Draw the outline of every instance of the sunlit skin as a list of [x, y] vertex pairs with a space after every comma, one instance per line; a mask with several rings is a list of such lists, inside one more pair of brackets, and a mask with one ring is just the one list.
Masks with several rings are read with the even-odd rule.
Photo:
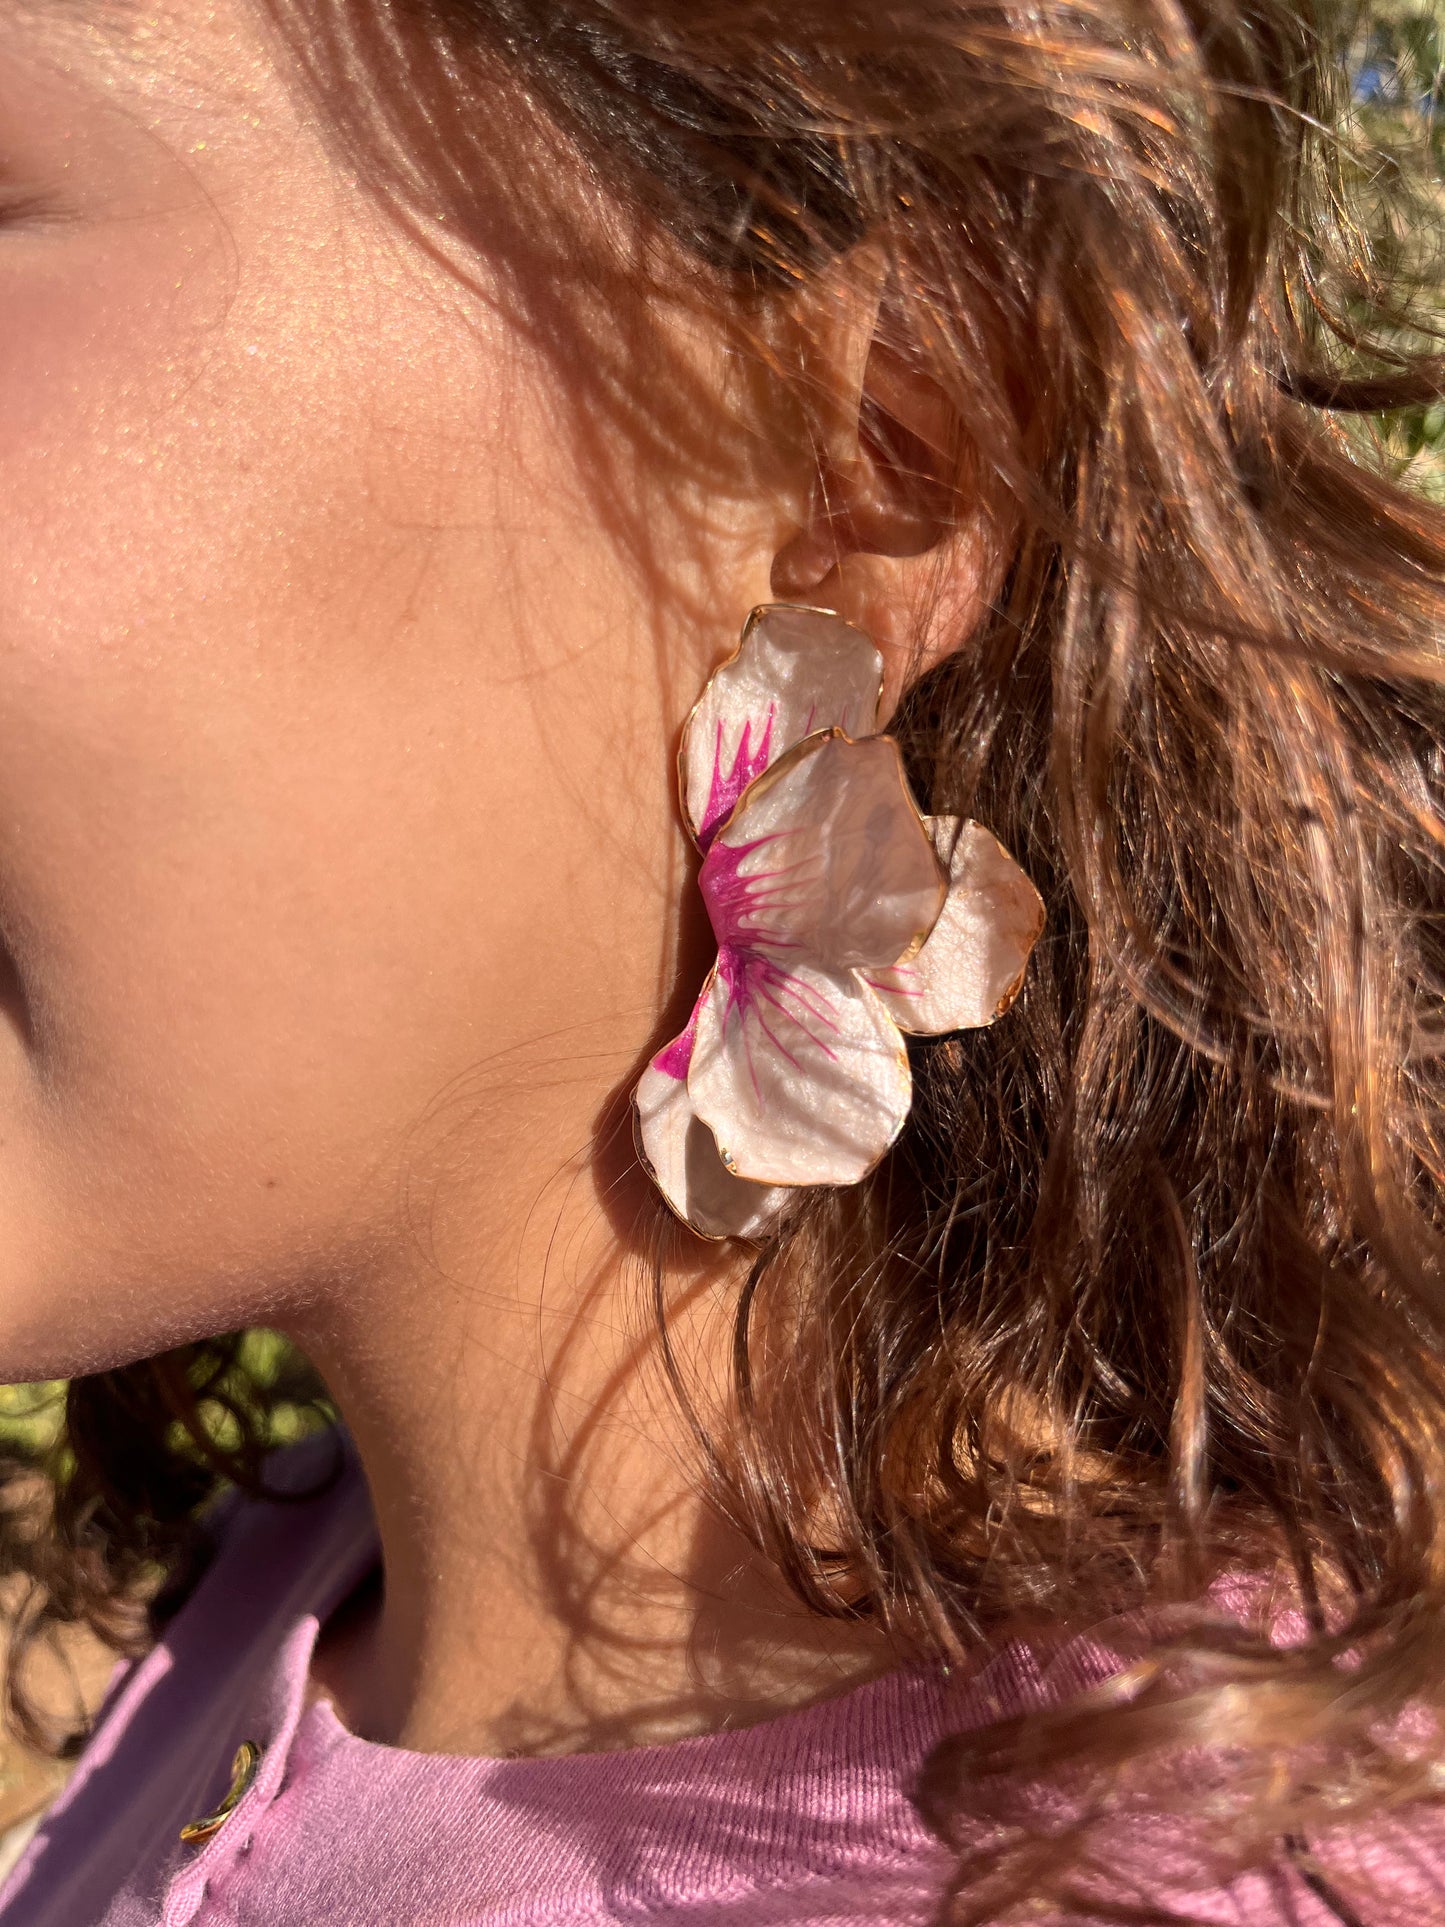
[[[868, 621], [881, 588], [902, 596], [915, 563], [849, 554], [836, 517], [845, 460], [822, 515], [813, 435], [794, 406], [762, 400], [746, 474], [700, 415], [688, 421], [689, 475], [636, 471], [614, 438], [604, 485], [565, 426], [582, 399], [487, 300], [426, 253], [339, 166], [243, 0], [150, 7], [2, 0], [0, 46], [0, 928], [13, 974], [0, 1070], [0, 1378], [54, 1377], [137, 1359], [192, 1337], [264, 1321], [294, 1334], [324, 1370], [362, 1452], [384, 1536], [385, 1606], [334, 1640], [318, 1671], [346, 1716], [372, 1737], [441, 1750], [609, 1743], [713, 1725], [832, 1689], [882, 1656], [803, 1622], [697, 1500], [687, 1433], [647, 1369], [626, 1370], [647, 1327], [636, 1230], [651, 1214], [619, 1100], [696, 976], [673, 762], [682, 716], [750, 606], [776, 592], [826, 600]], [[630, 1547], [598, 1609], [635, 1635], [639, 1654], [619, 1660], [580, 1626], [557, 1567], [555, 1467], [578, 1455], [566, 1507], [584, 1548]], [[736, 1258], [684, 1243], [674, 1288], [702, 1287], [706, 1311], [681, 1328], [706, 1382], [712, 1315], [725, 1313]], [[654, 321], [694, 383], [725, 392], [733, 345], [682, 314]], [[828, 348], [845, 403], [860, 379], [858, 342]]]

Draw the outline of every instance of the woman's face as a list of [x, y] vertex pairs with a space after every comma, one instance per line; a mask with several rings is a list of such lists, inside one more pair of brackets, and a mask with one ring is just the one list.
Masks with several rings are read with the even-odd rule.
[[718, 485], [702, 553], [687, 550], [688, 504], [654, 515], [650, 559], [634, 554], [578, 452], [576, 394], [508, 319], [400, 233], [331, 157], [245, 0], [0, 0], [0, 934], [14, 966], [0, 1061], [0, 1378], [41, 1376], [111, 1363], [397, 1273], [417, 1247], [417, 1217], [453, 1203], [480, 1236], [586, 1153], [609, 1094], [634, 1070], [671, 996], [681, 860], [668, 763], [680, 716], [750, 602], [765, 596], [772, 530]]

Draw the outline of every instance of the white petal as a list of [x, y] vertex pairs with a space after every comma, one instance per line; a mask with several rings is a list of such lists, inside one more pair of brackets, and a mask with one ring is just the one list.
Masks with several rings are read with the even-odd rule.
[[858, 742], [830, 733], [806, 739], [754, 784], [710, 845], [698, 879], [720, 947], [765, 953], [789, 965], [808, 963], [829, 971], [885, 967], [920, 945], [940, 913], [946, 890], [945, 873], [909, 794], [897, 746], [891, 738], [875, 736]]
[[875, 730], [882, 677], [882, 657], [868, 637], [830, 613], [779, 604], [756, 608], [748, 619], [738, 651], [714, 672], [685, 727], [679, 760], [683, 816], [700, 847], [705, 848], [748, 784], [803, 737], [827, 727], [841, 727], [857, 737]]
[[1043, 928], [1044, 910], [1038, 891], [1009, 853], [979, 823], [946, 817], [927, 819], [939, 853], [949, 863], [950, 883], [946, 904], [921, 951], [911, 962], [866, 974], [899, 1025], [910, 1032], [932, 1034], [988, 1025], [1007, 1010], [1021, 986], [1030, 953]]
[[713, 1131], [724, 1162], [737, 1176], [774, 1185], [847, 1185], [867, 1175], [899, 1133], [911, 1106], [911, 1076], [902, 1035], [878, 999], [852, 971], [833, 974], [804, 965], [792, 969], [765, 955], [725, 952], [698, 1013], [696, 1041], [687, 1081], [693, 1108]]
[[694, 1114], [684, 1078], [674, 1074], [684, 1040], [678, 1039], [649, 1064], [634, 1092], [636, 1139], [642, 1161], [674, 1213], [704, 1237], [762, 1239], [788, 1197], [787, 1191], [748, 1182], [732, 1175], [722, 1161], [712, 1132]]

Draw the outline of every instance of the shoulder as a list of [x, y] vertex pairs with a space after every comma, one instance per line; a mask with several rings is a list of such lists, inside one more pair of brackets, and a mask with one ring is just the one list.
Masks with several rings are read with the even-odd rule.
[[226, 1495], [211, 1515], [215, 1552], [191, 1593], [148, 1654], [119, 1674], [70, 1781], [0, 1890], [0, 1913], [9, 1927], [63, 1927], [144, 1919], [182, 1861], [180, 1827], [222, 1797], [239, 1741], [277, 1731], [305, 1678], [305, 1657], [316, 1626], [377, 1557], [375, 1531], [364, 1482], [344, 1436], [327, 1434], [288, 1448], [268, 1460], [262, 1492]]

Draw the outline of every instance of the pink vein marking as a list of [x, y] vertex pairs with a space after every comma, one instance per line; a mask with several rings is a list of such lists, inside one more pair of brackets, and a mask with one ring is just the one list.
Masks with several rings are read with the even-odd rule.
[[[760, 1006], [765, 1003], [775, 1009], [787, 1020], [804, 1033], [830, 1062], [838, 1062], [838, 1054], [776, 997], [764, 992], [759, 992], [754, 1007], [757, 1012], [757, 1021], [768, 1037], [795, 1068], [802, 1069], [802, 1065], [786, 1049], [763, 1017]], [[835, 1024], [830, 1026], [836, 1034], [840, 1028]]]
[[835, 1020], [835, 1006], [817, 989], [801, 984], [793, 974], [778, 969], [767, 960], [730, 948], [720, 953], [718, 970], [728, 991], [728, 1004], [723, 1016], [724, 1027], [736, 1014], [740, 1028], [740, 1041], [754, 1095], [760, 1104], [763, 1098], [756, 1057], [747, 1021], [750, 1012], [776, 1052], [798, 1071], [805, 1072], [805, 1066], [764, 1015], [764, 1006], [776, 1011], [785, 1022], [798, 1029], [829, 1062], [839, 1062], [839, 1054], [813, 1026], [821, 1026], [841, 1036], [841, 1024]]
[[817, 990], [801, 984], [797, 977], [791, 973], [774, 973], [775, 982], [769, 988], [779, 988], [792, 996], [805, 1012], [816, 1020], [825, 1024], [836, 1033], [841, 1033], [841, 1025], [834, 1020], [835, 1007]]
[[[763, 1015], [759, 1007], [755, 1004], [754, 1011], [758, 1025], [778, 1053], [782, 1057], [797, 1070], [802, 1071], [804, 1066], [785, 1046], [770, 1027]], [[761, 1092], [758, 1085], [751, 1045], [746, 1040], [746, 1032], [744, 1032], [745, 1045], [748, 1055], [750, 1073], [755, 1092], [761, 1100]]]
[[715, 730], [713, 767], [708, 796], [698, 828], [698, 844], [706, 851], [722, 821], [728, 816], [746, 788], [771, 763], [773, 752], [772, 742], [776, 707], [776, 702], [769, 704], [756, 745], [752, 741], [753, 717], [745, 718], [731, 767], [724, 771], [724, 718], [718, 717]]
[[909, 998], [920, 998], [923, 993], [923, 986], [916, 981], [916, 973], [909, 966], [893, 966], [889, 967], [901, 974], [905, 973], [913, 980], [909, 985], [886, 983], [871, 977], [863, 978], [870, 988], [888, 995]]

